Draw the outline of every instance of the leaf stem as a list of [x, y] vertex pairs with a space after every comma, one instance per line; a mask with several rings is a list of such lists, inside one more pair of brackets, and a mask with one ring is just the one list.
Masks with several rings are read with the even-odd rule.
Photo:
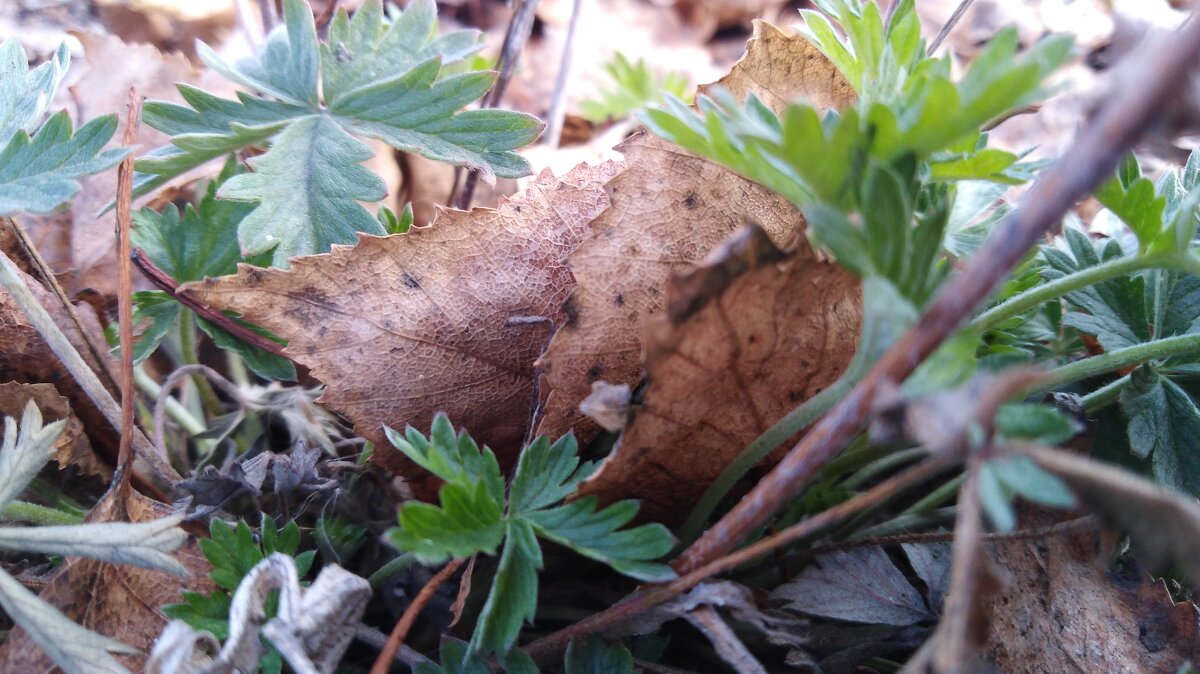
[[5, 507], [0, 515], [0, 519], [22, 522], [40, 526], [73, 525], [83, 524], [85, 518], [77, 515], [37, 504], [21, 501], [14, 501]]
[[1081, 399], [1085, 413], [1089, 415], [1093, 414], [1113, 403], [1118, 399], [1121, 392], [1131, 381], [1131, 376], [1127, 374], [1085, 395]]
[[416, 560], [414, 555], [410, 554], [401, 554], [382, 566], [369, 576], [368, 581], [372, 589], [377, 589], [385, 582], [396, 575], [412, 566]]
[[[195, 314], [186, 308], [180, 312], [179, 328], [180, 350], [181, 358], [185, 365], [195, 365], [200, 364], [196, 341], [196, 333]], [[197, 373], [192, 375], [191, 379], [197, 390], [204, 410], [211, 416], [219, 416], [224, 412], [220, 401], [210, 383], [201, 374]]]
[[[1035, 392], [1041, 392], [1134, 365], [1178, 355], [1200, 352], [1200, 334], [1185, 334], [1151, 341], [1116, 350], [1096, 356], [1076, 361], [1052, 370], [1038, 383]], [[1106, 396], [1112, 393], [1106, 392]]]
[[972, 329], [983, 330], [990, 329], [1009, 319], [1026, 313], [1049, 301], [1089, 286], [1117, 277], [1150, 268], [1175, 265], [1178, 255], [1152, 255], [1123, 257], [1083, 269], [1023, 292], [993, 307], [977, 317], [971, 324]]

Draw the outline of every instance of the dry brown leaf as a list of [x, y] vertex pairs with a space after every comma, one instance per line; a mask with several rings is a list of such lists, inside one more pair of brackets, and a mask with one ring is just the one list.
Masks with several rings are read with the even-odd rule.
[[[833, 383], [853, 358], [861, 319], [861, 281], [839, 266], [820, 260], [806, 243], [789, 256], [778, 249], [759, 227], [744, 228], [699, 268], [669, 280], [666, 290], [667, 313], [646, 327], [645, 366], [648, 382], [642, 406], [636, 406], [618, 446], [591, 478], [580, 486], [580, 495], [596, 494], [604, 504], [623, 498], [642, 499], [642, 516], [670, 525], [679, 523], [707, 488], [740, 451], [797, 405]], [[782, 445], [766, 462], [777, 460], [787, 447]]]
[[19, 419], [26, 405], [30, 400], [34, 401], [47, 423], [66, 419], [66, 426], [54, 444], [55, 459], [61, 470], [73, 466], [84, 475], [97, 476], [107, 481], [112, 477], [112, 469], [97, 457], [85, 433], [82, 422], [72, 414], [68, 401], [50, 384], [28, 384], [16, 382], [0, 383], [0, 415]]
[[[986, 654], [999, 671], [1015, 674], [1053, 672], [1175, 672], [1184, 661], [1200, 662], [1200, 633], [1196, 608], [1190, 601], [1174, 605], [1162, 581], [1153, 581], [1138, 564], [1130, 562], [1119, 572], [1110, 571], [1099, 534], [1092, 532], [1074, 536], [1050, 538], [1045, 540], [996, 542], [992, 545], [994, 560], [1012, 577], [1008, 587], [991, 600], [992, 628]], [[1047, 520], [1026, 523], [1036, 526], [1051, 523]]]
[[842, 108], [854, 101], [855, 95], [852, 86], [817, 47], [790, 29], [782, 29], [766, 21], [754, 21], [754, 35], [747, 43], [746, 52], [727, 74], [715, 82], [699, 87], [699, 94], [706, 94], [716, 87], [724, 88], [739, 100], [744, 100], [752, 93], [776, 112], [782, 111], [791, 101], [802, 98], [817, 108]]
[[[133, 672], [141, 671], [150, 648], [168, 620], [161, 610], [163, 605], [182, 602], [182, 591], [208, 592], [216, 588], [207, 576], [210, 568], [193, 535], [174, 554], [191, 576], [185, 580], [165, 572], [75, 558], [66, 561], [51, 577], [47, 586], [39, 595], [78, 624], [140, 650], [138, 654], [115, 657]], [[89, 522], [127, 521], [140, 522], [153, 520], [174, 514], [171, 507], [150, 499], [130, 489], [111, 490], [96, 506], [88, 518]], [[23, 630], [15, 628], [0, 649], [0, 672], [46, 672], [59, 671]]]
[[[579, 285], [569, 301], [567, 325], [556, 334], [540, 363], [546, 372], [542, 382], [551, 390], [538, 432], [555, 437], [574, 427], [584, 441], [596, 434], [596, 425], [585, 421], [577, 409], [595, 381], [634, 385], [641, 378], [642, 320], [661, 314], [664, 308], [663, 288], [671, 274], [696, 263], [748, 221], [759, 225], [781, 249], [791, 248], [802, 235], [803, 217], [787, 200], [732, 172], [642, 131], [615, 148], [624, 153], [627, 169], [606, 186], [613, 205], [592, 223], [592, 233], [569, 259]], [[741, 96], [753, 92], [774, 106], [804, 96], [823, 105], [845, 105], [853, 95], [832, 64], [813, 61], [806, 41], [759, 21], [757, 37], [748, 43], [746, 55], [719, 84]]]
[[596, 166], [580, 166], [560, 179], [544, 172], [525, 193], [501, 204], [500, 208], [442, 212], [433, 227], [393, 237], [362, 236], [357, 247], [336, 246], [331, 254], [294, 258], [291, 271], [242, 267], [238, 275], [187, 285], [185, 292], [210, 306], [234, 310], [290, 341], [286, 352], [328, 386], [321, 402], [351, 418], [357, 432], [376, 443], [375, 460], [411, 480], [427, 479], [385, 441], [382, 426], [428, 428], [435, 412], [445, 411], [454, 422], [494, 449], [505, 464], [512, 464], [526, 433], [535, 399], [533, 364], [556, 326], [568, 318], [562, 305], [575, 282], [564, 261], [586, 233], [587, 223], [609, 205], [602, 185], [620, 169], [612, 162]]

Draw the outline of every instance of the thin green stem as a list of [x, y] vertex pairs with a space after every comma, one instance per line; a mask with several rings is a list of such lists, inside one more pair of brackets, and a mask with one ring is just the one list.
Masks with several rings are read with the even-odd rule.
[[1179, 258], [1185, 256], [1158, 254], [1139, 256], [1123, 257], [1078, 271], [1021, 293], [984, 312], [971, 323], [971, 328], [982, 330], [990, 329], [1011, 318], [1022, 315], [1049, 301], [1097, 283], [1145, 269], [1157, 267], [1177, 267], [1185, 265]]
[[1046, 391], [1079, 381], [1134, 365], [1175, 356], [1200, 352], [1200, 334], [1187, 334], [1155, 340], [1116, 350], [1092, 357], [1073, 362], [1050, 371], [1038, 387], [1038, 391]]
[[944, 483], [924, 497], [901, 512], [899, 517], [910, 515], [926, 515], [955, 497], [965, 480], [965, 474], [961, 474]]
[[1131, 375], [1125, 375], [1092, 392], [1082, 396], [1081, 401], [1086, 414], [1093, 414], [1117, 401], [1121, 392], [1131, 381]]
[[[181, 357], [185, 365], [193, 365], [200, 364], [196, 342], [197, 331], [194, 313], [186, 309], [180, 312], [179, 329], [180, 349]], [[220, 416], [224, 411], [220, 401], [210, 383], [202, 374], [196, 373], [191, 378], [199, 395], [204, 410], [211, 416]]]
[[928, 451], [922, 447], [891, 452], [879, 459], [865, 466], [853, 475], [846, 479], [843, 484], [847, 488], [853, 490], [865, 484], [877, 476], [901, 465], [921, 459], [927, 455]]
[[0, 514], [0, 519], [27, 523], [40, 526], [73, 525], [83, 524], [85, 517], [37, 504], [21, 501], [14, 501], [5, 507]]
[[[207, 429], [204, 422], [198, 419], [184, 406], [174, 398], [169, 398], [166, 404], [166, 413], [186, 431], [192, 436], [203, 432]], [[147, 374], [142, 367], [136, 367], [134, 371], [135, 382], [149, 399], [156, 400], [162, 395], [162, 387]]]
[[381, 567], [368, 578], [368, 582], [373, 589], [377, 589], [385, 582], [397, 574], [407, 569], [416, 562], [415, 556], [411, 554], [401, 554]]
[[703, 530], [708, 518], [735, 485], [760, 461], [789, 438], [814, 423], [849, 392], [865, 371], [868, 364], [856, 359], [837, 381], [790, 412], [759, 436], [737, 456], [713, 482], [704, 493], [678, 532], [681, 547], [690, 544]]

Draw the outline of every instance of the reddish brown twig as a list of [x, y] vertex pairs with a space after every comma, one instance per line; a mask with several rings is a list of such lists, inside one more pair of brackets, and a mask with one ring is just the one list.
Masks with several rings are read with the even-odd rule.
[[370, 670], [370, 674], [387, 674], [396, 653], [399, 650], [420, 613], [442, 584], [447, 581], [467, 560], [459, 558], [450, 561], [424, 585], [394, 627], [385, 646], [380, 653]]
[[671, 599], [693, 588], [708, 578], [733, 569], [785, 546], [807, 538], [863, 510], [882, 504], [901, 492], [934, 476], [946, 468], [948, 464], [943, 460], [932, 459], [917, 465], [833, 507], [735, 552], [701, 567], [667, 584], [645, 589], [608, 609], [534, 642], [522, 649], [532, 658], [542, 661], [564, 648], [574, 639], [605, 630]]
[[[118, 310], [120, 357], [121, 420], [117, 470], [114, 476], [114, 482], [121, 483], [128, 480], [132, 451], [134, 412], [132, 297], [132, 269], [130, 261], [130, 240], [134, 159], [131, 151], [118, 167], [118, 182], [116, 206], [118, 261]], [[141, 108], [141, 103], [135, 88], [131, 87], [128, 92], [129, 108], [123, 139], [124, 145], [131, 146], [135, 143]]]
[[853, 390], [820, 421], [755, 488], [676, 560], [675, 569], [684, 574], [730, 552], [783, 505], [794, 497], [816, 471], [834, 456], [863, 428], [876, 392], [882, 384], [905, 380], [919, 364], [961, 325], [1047, 232], [1055, 228], [1076, 200], [1104, 180], [1149, 124], [1159, 106], [1200, 56], [1200, 22], [1193, 17], [1178, 31], [1143, 54], [1130, 72], [1153, 72], [1156, 76], [1121, 86], [1060, 160], [1043, 172], [1020, 203], [978, 253], [970, 259], [964, 271], [945, 286], [931, 302], [921, 319], [892, 347]]
[[198, 315], [213, 323], [246, 343], [283, 358], [289, 358], [284, 352], [284, 346], [248, 328], [229, 316], [200, 302], [189, 296], [178, 292], [179, 285], [177, 281], [155, 265], [141, 249], [135, 249], [132, 254], [132, 261], [149, 281]]

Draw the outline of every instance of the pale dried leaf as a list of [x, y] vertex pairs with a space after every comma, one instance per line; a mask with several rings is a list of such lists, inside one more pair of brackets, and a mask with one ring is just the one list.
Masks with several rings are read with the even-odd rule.
[[[779, 250], [759, 227], [746, 227], [700, 266], [666, 282], [666, 314], [647, 321], [644, 349], [647, 384], [641, 405], [633, 408], [632, 418], [614, 451], [580, 488], [580, 495], [596, 494], [604, 504], [627, 497], [642, 500], [642, 516], [671, 525], [683, 519], [710, 484], [745, 447], [800, 403], [833, 384], [854, 356], [862, 317], [860, 281], [844, 269], [819, 259], [806, 243], [789, 255]], [[778, 461], [789, 445], [784, 442], [766, 462]]]
[[593, 167], [581, 166], [560, 179], [544, 172], [524, 194], [506, 201], [496, 210], [443, 211], [433, 227], [391, 237], [362, 236], [357, 247], [335, 247], [331, 254], [294, 258], [291, 271], [243, 267], [237, 275], [188, 285], [185, 292], [213, 307], [233, 310], [290, 341], [286, 353], [327, 384], [322, 403], [352, 419], [357, 432], [375, 442], [375, 461], [415, 482], [428, 479], [385, 440], [383, 426], [428, 428], [435, 412], [443, 411], [478, 440], [493, 448], [506, 466], [512, 464], [525, 436], [535, 399], [533, 364], [556, 326], [570, 319], [562, 304], [575, 282], [564, 258], [580, 243], [589, 221], [609, 205], [602, 185], [620, 168], [612, 162]]
[[[191, 575], [185, 581], [170, 573], [85, 559], [68, 559], [53, 575], [40, 596], [78, 624], [138, 650], [135, 654], [119, 656], [118, 660], [131, 671], [142, 671], [148, 649], [167, 622], [160, 609], [165, 604], [180, 603], [185, 590], [207, 592], [214, 588], [207, 576], [209, 566], [192, 535], [175, 553], [175, 558]], [[172, 516], [175, 512], [168, 506], [149, 499], [130, 489], [114, 489], [91, 512], [88, 522], [145, 522]], [[24, 631], [15, 628], [0, 649], [0, 671], [25, 672], [47, 672], [54, 666]]]

